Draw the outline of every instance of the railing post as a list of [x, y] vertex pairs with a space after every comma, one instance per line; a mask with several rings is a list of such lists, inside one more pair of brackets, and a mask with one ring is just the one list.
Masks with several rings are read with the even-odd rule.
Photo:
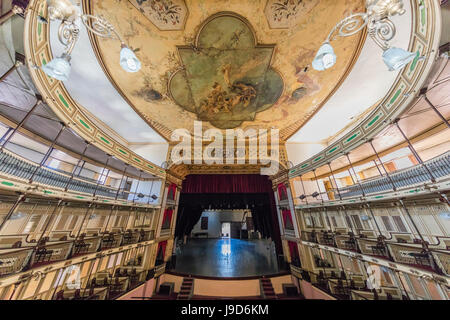
[[409, 139], [405, 134], [399, 125], [399, 120], [401, 119], [396, 119], [394, 122], [394, 123], [401, 134], [407, 143], [410, 150], [416, 159], [425, 169], [429, 175], [431, 179], [431, 182], [435, 183], [436, 181], [433, 175], [429, 169], [424, 163], [419, 155], [411, 143]]
[[19, 205], [19, 204], [25, 200], [25, 195], [21, 193], [13, 205], [9, 210], [7, 214], [3, 220], [0, 225], [0, 234], [2, 230], [7, 221], [10, 219], [16, 209]]
[[14, 5], [11, 10], [0, 16], [0, 26], [15, 15], [18, 14], [23, 14], [24, 10], [25, 9], [17, 5]]
[[[129, 165], [130, 164], [126, 164], [124, 169], [122, 175], [117, 191], [114, 200], [116, 201], [118, 198], [120, 192], [122, 181], [123, 183], [123, 178], [125, 177], [126, 171]], [[107, 231], [107, 227], [108, 227], [111, 216], [115, 208], [115, 206], [114, 204], [111, 208], [110, 213], [108, 216], [107, 222], [105, 228], [102, 233], [104, 233]], [[109, 158], [108, 159], [109, 161]]]
[[[337, 192], [340, 199], [342, 202], [342, 197], [338, 186], [337, 181], [336, 179], [330, 163], [328, 163], [329, 168], [332, 176], [335, 183]], [[342, 206], [343, 211], [344, 209], [344, 214], [346, 218], [346, 222], [348, 221], [350, 225], [350, 230], [351, 228], [352, 233], [354, 233], [354, 231], [351, 219], [349, 217], [346, 209], [345, 206]]]
[[[345, 154], [347, 158], [354, 175], [355, 175], [356, 179], [358, 180], [356, 181], [362, 193], [362, 196], [365, 197], [365, 193], [363, 188], [360, 182], [356, 172], [353, 166], [349, 156], [349, 153], [347, 153]], [[355, 185], [355, 181], [351, 173], [350, 169], [348, 169], [348, 171], [352, 180], [352, 181]]]
[[[103, 175], [108, 165], [108, 163], [111, 157], [111, 155], [107, 154], [107, 159], [99, 177], [99, 179], [97, 179], [97, 182], [93, 193], [93, 197], [95, 197], [98, 190], [98, 188], [100, 184], [101, 179], [100, 179]], [[105, 180], [106, 182], [107, 177], [106, 175]], [[119, 184], [119, 188], [120, 190], [120, 186]], [[108, 171], [108, 173], [107, 176], [109, 173]]]
[[435, 112], [446, 125], [449, 129], [450, 128], [450, 124], [449, 122], [439, 111], [428, 98], [426, 94], [428, 89], [429, 88], [423, 88], [420, 92], [424, 98], [424, 99], [427, 103]]
[[306, 205], [308, 205], [308, 201], [305, 189], [303, 179], [302, 181], [302, 177], [300, 174], [300, 180], [302, 185], [303, 193], [305, 196]]
[[42, 97], [38, 95], [36, 96], [37, 100], [33, 106], [26, 114], [22, 120], [18, 123], [9, 136], [7, 136], [9, 132], [5, 133], [1, 139], [0, 145], [0, 149], [1, 151], [8, 142], [9, 142], [12, 137], [24, 124], [26, 122], [37, 107], [42, 101]]
[[59, 199], [55, 207], [50, 215], [48, 220], [39, 238], [35, 247], [34, 248], [35, 251], [38, 246], [39, 246], [41, 241], [44, 237], [50, 224], [51, 224], [54, 216], [57, 211], [60, 207], [63, 202], [63, 200], [61, 199]]
[[315, 179], [319, 194], [320, 195], [322, 204], [324, 203], [323, 197], [321, 192], [320, 191], [320, 187], [318, 183], [317, 175], [316, 174], [315, 169], [312, 170], [314, 175]]
[[60, 130], [57, 135], [53, 140], [49, 148], [43, 158], [33, 172], [29, 180], [30, 185], [32, 182], [33, 184], [33, 179], [36, 174], [41, 168], [48, 159], [51, 153], [54, 149], [54, 147], [58, 139], [62, 133], [66, 128], [66, 126], [63, 122]]
[[[393, 191], [395, 191], [397, 190], [395, 185], [387, 170], [384, 165], [384, 164], [381, 159], [378, 153], [373, 144], [372, 138], [370, 141], [369, 139], [369, 144], [370, 144], [374, 152], [382, 167], [386, 174], [386, 175], [390, 182], [393, 188]], [[383, 176], [383, 175], [380, 171], [380, 175]], [[376, 165], [376, 161], [374, 159], [375, 163]], [[377, 167], [378, 169], [378, 166]]]
[[70, 178], [66, 184], [64, 188], [64, 191], [67, 192], [70, 185], [74, 177], [76, 169], [83, 160], [83, 158], [86, 152], [88, 147], [90, 144], [89, 142], [85, 141], [86, 145], [75, 167], [71, 174]]

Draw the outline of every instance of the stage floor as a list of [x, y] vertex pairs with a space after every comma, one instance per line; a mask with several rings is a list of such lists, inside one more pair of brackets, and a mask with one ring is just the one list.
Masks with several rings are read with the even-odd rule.
[[275, 253], [274, 244], [267, 240], [211, 239], [190, 239], [188, 243], [182, 247], [176, 258], [176, 265], [175, 272], [199, 276], [214, 277], [248, 277], [275, 274], [279, 272]]

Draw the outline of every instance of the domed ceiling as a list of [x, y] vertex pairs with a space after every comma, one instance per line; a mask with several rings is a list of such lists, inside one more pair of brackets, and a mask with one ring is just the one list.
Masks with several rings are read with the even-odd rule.
[[350, 13], [365, 11], [363, 0], [332, 1], [324, 0], [150, 0], [91, 0], [84, 10], [103, 16], [113, 24], [142, 62], [142, 69], [136, 73], [126, 73], [118, 65], [119, 48], [114, 40], [92, 39], [98, 57], [108, 77], [127, 101], [155, 130], [169, 140], [172, 130], [183, 128], [193, 131], [194, 120], [202, 120], [204, 130], [211, 128], [227, 129], [232, 128], [280, 128], [280, 137], [284, 140], [294, 133], [318, 110], [337, 89], [351, 69], [365, 39], [364, 32], [333, 43], [338, 59], [337, 65], [325, 72], [318, 72], [309, 67], [318, 49], [336, 23]]

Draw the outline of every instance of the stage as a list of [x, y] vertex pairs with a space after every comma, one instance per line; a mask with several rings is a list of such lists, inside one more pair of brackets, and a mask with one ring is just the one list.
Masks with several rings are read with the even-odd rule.
[[269, 240], [264, 239], [258, 240], [247, 240], [231, 239], [190, 239], [187, 244], [182, 246], [176, 256], [176, 263], [175, 272], [182, 274], [207, 277], [228, 278], [253, 277], [276, 274], [280, 272], [278, 268], [274, 244]]

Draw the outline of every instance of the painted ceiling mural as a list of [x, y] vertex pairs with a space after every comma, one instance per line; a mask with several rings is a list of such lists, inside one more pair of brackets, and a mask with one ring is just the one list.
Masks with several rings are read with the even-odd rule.
[[91, 10], [108, 18], [136, 53], [143, 66], [139, 73], [124, 73], [116, 61], [119, 49], [114, 41], [101, 39], [97, 41], [98, 50], [108, 75], [137, 112], [148, 122], [169, 129], [161, 133], [169, 140], [171, 131], [180, 128], [186, 128], [192, 132], [194, 120], [202, 120], [204, 130], [211, 128], [280, 128], [282, 140], [289, 137], [282, 132], [287, 128], [299, 129], [334, 92], [348, 73], [364, 39], [361, 33], [333, 43], [338, 59], [337, 64], [326, 72], [318, 72], [309, 67], [316, 52], [335, 24], [347, 14], [364, 10], [364, 0], [184, 0], [92, 0]]

